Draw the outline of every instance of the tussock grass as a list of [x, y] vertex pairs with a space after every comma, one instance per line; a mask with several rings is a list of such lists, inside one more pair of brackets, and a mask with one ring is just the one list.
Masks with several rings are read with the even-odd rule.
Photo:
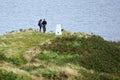
[[[45, 57], [41, 52], [39, 60], [40, 59], [44, 60], [48, 59], [50, 63], [51, 60], [56, 62], [53, 63], [59, 63], [59, 65], [63, 65], [69, 63], [76, 65], [80, 64], [79, 65], [84, 67], [88, 69], [91, 69], [99, 73], [103, 72], [104, 73], [114, 74], [114, 76], [120, 76], [120, 64], [119, 66], [120, 58], [120, 50], [117, 45], [112, 42], [109, 42], [103, 39], [102, 37], [94, 35], [87, 35], [90, 37], [80, 37], [77, 35], [70, 35], [66, 37], [66, 36], [57, 37], [57, 38], [51, 41], [51, 44], [47, 44], [47, 43], [40, 47], [44, 50], [53, 51], [51, 52], [56, 52], [56, 54], [53, 54], [55, 55], [51, 57], [51, 53], [48, 57], [45, 53]], [[98, 78], [98, 80], [100, 79], [100, 75]], [[59, 58], [58, 56], [59, 54]], [[111, 77], [110, 79], [112, 79]], [[39, 55], [38, 56], [39, 58]]]
[[84, 33], [72, 33], [64, 31], [62, 36], [55, 36], [54, 33], [48, 33], [44, 34], [30, 29], [31, 30], [21, 30], [21, 32], [14, 32], [0, 36], [0, 66], [1, 80], [2, 80], [3, 76], [9, 76], [4, 79], [8, 80], [15, 79], [15, 78], [19, 80], [119, 80], [120, 78], [120, 67], [119, 63], [120, 61], [120, 52], [119, 43], [106, 41], [102, 37], [94, 35], [92, 35]]
[[[25, 75], [15, 73], [15, 72], [7, 70], [3, 68], [0, 68], [0, 80], [33, 80], [33, 79], [29, 77], [30, 76], [23, 74]], [[11, 69], [11, 68], [10, 67], [10, 69]]]

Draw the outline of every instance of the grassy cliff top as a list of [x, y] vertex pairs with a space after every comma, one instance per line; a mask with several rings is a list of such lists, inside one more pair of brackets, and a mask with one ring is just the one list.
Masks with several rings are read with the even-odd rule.
[[0, 36], [0, 80], [119, 80], [120, 78], [120, 49], [120, 45], [119, 43], [111, 42], [105, 40], [101, 37], [100, 36], [83, 33], [72, 33], [65, 31], [63, 31], [63, 35], [59, 36], [57, 36], [53, 33], [41, 33], [37, 31], [31, 30], [26, 30], [28, 31], [15, 32], [3, 35]]

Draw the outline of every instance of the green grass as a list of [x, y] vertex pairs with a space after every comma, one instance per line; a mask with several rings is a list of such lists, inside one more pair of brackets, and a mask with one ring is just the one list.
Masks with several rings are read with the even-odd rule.
[[[8, 76], [9, 77], [5, 77], [5, 80], [41, 80], [91, 80], [119, 80], [120, 78], [120, 63], [119, 65], [120, 59], [120, 47], [119, 42], [110, 42], [103, 39], [103, 38], [99, 36], [82, 33], [78, 33], [72, 34], [69, 32], [63, 32], [63, 36], [55, 36], [54, 33], [46, 33], [46, 34], [36, 31], [29, 29], [31, 30], [21, 30], [21, 32], [14, 32], [0, 36], [0, 65], [2, 69], [0, 69], [0, 79], [4, 78], [4, 76]], [[21, 75], [25, 73], [25, 76]]]
[[8, 53], [11, 57], [11, 55], [14, 56], [12, 55], [16, 56], [16, 54], [22, 54], [30, 48], [36, 46], [40, 45], [40, 44], [49, 39], [52, 39], [54, 34], [45, 34], [33, 31], [28, 31], [24, 32], [21, 32], [8, 34], [1, 37], [0, 42], [1, 46], [0, 49], [1, 47], [1, 52], [7, 54], [8, 56]]
[[33, 80], [31, 78], [25, 75], [19, 75], [11, 71], [8, 71], [4, 69], [0, 69], [0, 80]]
[[76, 54], [75, 55], [69, 54], [63, 55], [59, 53], [54, 53], [50, 52], [52, 53], [48, 52], [42, 52], [38, 54], [37, 53], [36, 57], [47, 64], [52, 63], [53, 63], [60, 66], [66, 65], [67, 63], [76, 64], [76, 66], [79, 62], [78, 61], [80, 57], [80, 55]]
[[[59, 37], [51, 41], [51, 44], [45, 44], [42, 46], [40, 47], [44, 50], [52, 51], [54, 52], [58, 52], [59, 54], [61, 53], [61, 55], [60, 55], [58, 56], [62, 59], [58, 60], [56, 55], [55, 58], [56, 59], [52, 61], [56, 61], [56, 62], [64, 64], [69, 63], [77, 65], [78, 63], [81, 66], [86, 67], [84, 68], [95, 70], [93, 71], [99, 72], [110, 73], [115, 75], [120, 76], [119, 73], [120, 75], [120, 63], [119, 65], [120, 59], [120, 48], [119, 50], [118, 46], [111, 42], [106, 41], [102, 38], [100, 36], [96, 36], [94, 35], [90, 37], [87, 38], [83, 37], [82, 38], [75, 35], [73, 35], [71, 36], [66, 37], [66, 36]], [[51, 59], [50, 57], [51, 53], [48, 58], [47, 55], [43, 56], [45, 55], [39, 56], [45, 58], [50, 61], [50, 60], [54, 59], [53, 56]], [[65, 58], [62, 58], [62, 54]], [[77, 53], [77, 57], [76, 55]], [[42, 60], [44, 60], [43, 58]], [[59, 62], [60, 61], [62, 62]]]
[[6, 55], [7, 55], [7, 56], [10, 60], [11, 61], [15, 64], [20, 64], [20, 62], [25, 63], [25, 62], [22, 56], [27, 50], [33, 47], [38, 46], [45, 41], [49, 39], [50, 39], [54, 38], [54, 34], [45, 34], [33, 31], [27, 31], [25, 32], [20, 32], [8, 34], [4, 35], [0, 37], [0, 52]]

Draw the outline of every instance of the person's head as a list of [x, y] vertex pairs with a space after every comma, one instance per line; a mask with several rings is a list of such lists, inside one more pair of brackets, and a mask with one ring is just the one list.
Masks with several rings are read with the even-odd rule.
[[45, 21], [45, 19], [42, 20]]
[[42, 19], [39, 20], [42, 21]]

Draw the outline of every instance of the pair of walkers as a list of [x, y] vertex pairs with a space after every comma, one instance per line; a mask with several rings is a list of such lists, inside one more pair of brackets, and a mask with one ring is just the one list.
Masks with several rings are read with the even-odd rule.
[[47, 22], [44, 18], [43, 22], [41, 18], [38, 23], [39, 29], [40, 27], [40, 33], [42, 28], [43, 28], [43, 32], [45, 33], [46, 32], [46, 28]]

